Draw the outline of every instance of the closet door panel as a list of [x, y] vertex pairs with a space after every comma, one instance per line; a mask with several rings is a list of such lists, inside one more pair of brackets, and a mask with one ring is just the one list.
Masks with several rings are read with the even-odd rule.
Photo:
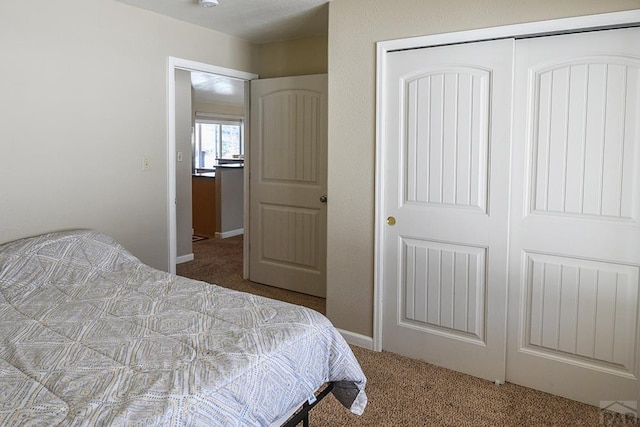
[[514, 87], [514, 124], [512, 178], [509, 318], [507, 364], [507, 380], [595, 405], [615, 400], [637, 405], [640, 349], [639, 331], [640, 221], [640, 47], [640, 29], [632, 28], [519, 40], [516, 44]]
[[504, 382], [506, 324], [508, 191], [511, 122], [510, 117], [513, 40], [490, 41], [389, 53], [383, 98], [389, 109], [384, 137], [384, 218], [389, 218], [384, 230], [384, 278], [383, 349], [423, 360], [494, 381]]

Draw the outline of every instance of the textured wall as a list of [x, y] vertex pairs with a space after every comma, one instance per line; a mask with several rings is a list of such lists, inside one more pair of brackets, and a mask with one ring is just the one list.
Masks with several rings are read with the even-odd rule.
[[527, 1], [501, 0], [429, 0], [401, 0], [397, 1], [377, 0], [335, 0], [330, 3], [328, 71], [329, 77], [329, 151], [328, 192], [330, 199], [328, 207], [328, 270], [327, 314], [337, 327], [372, 337], [373, 327], [374, 221], [375, 140], [375, 43], [379, 41], [527, 22], [640, 8], [640, 0], [543, 0]]
[[327, 73], [327, 35], [294, 40], [278, 42], [256, 45], [254, 49], [254, 61], [260, 78], [266, 78]]

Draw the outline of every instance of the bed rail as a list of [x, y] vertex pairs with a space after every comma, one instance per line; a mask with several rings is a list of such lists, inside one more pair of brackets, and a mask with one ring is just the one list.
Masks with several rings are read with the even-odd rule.
[[327, 385], [316, 394], [313, 402], [306, 401], [294, 415], [281, 426], [284, 427], [295, 427], [302, 421], [304, 427], [309, 427], [309, 413], [325, 396], [331, 392], [334, 386], [334, 383], [327, 383]]

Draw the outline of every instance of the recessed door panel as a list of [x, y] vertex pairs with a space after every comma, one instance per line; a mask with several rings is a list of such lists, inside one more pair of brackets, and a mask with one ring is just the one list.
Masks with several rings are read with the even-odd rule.
[[485, 344], [486, 267], [486, 248], [480, 248], [414, 239], [402, 239], [402, 256], [403, 273], [398, 323], [403, 326], [466, 341], [475, 341], [479, 344]]
[[303, 90], [283, 90], [264, 95], [259, 100], [259, 111], [261, 115], [262, 151], [261, 179], [265, 181], [278, 181], [293, 182], [299, 185], [305, 183], [318, 184], [318, 171], [321, 159], [318, 154], [320, 133], [319, 128], [322, 119], [321, 110], [321, 93]]
[[636, 369], [635, 350], [638, 340], [636, 329], [638, 308], [638, 266], [599, 262], [589, 260], [534, 253], [526, 253], [526, 288], [524, 349], [544, 355], [554, 356], [568, 363], [588, 363], [592, 369], [616, 370], [621, 375], [632, 376]]
[[636, 119], [640, 114], [640, 65], [637, 59], [604, 55], [595, 55], [531, 70], [533, 110], [531, 114], [534, 176], [531, 197], [531, 211], [603, 217], [609, 219], [637, 219], [637, 196], [640, 186], [634, 176], [633, 159], [638, 148], [634, 140], [637, 135]]
[[320, 268], [318, 244], [318, 233], [321, 211], [317, 209], [300, 208], [262, 204], [261, 209], [261, 218], [263, 231], [261, 241], [263, 261], [306, 268], [318, 273]]
[[404, 184], [405, 202], [477, 208], [484, 211], [487, 203], [487, 194], [488, 122], [490, 102], [490, 89], [491, 73], [485, 69], [470, 67], [454, 67], [447, 69], [439, 69], [403, 79], [406, 123], [405, 135], [406, 145], [403, 158], [406, 175]]

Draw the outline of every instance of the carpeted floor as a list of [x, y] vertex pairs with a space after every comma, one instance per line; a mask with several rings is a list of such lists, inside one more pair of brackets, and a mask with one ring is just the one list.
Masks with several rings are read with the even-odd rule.
[[[603, 426], [640, 426], [640, 420], [618, 416], [612, 413], [602, 412], [597, 408], [509, 383], [499, 386], [487, 381], [387, 352], [375, 352], [351, 346], [368, 379], [366, 390], [369, 402], [364, 414], [359, 417], [352, 414], [331, 397], [324, 399], [310, 414], [310, 427], [353, 426]], [[222, 240], [210, 239], [193, 243], [195, 260], [178, 266], [177, 274], [235, 289], [306, 306], [325, 314], [325, 303], [323, 299], [249, 282], [242, 279], [242, 236]]]
[[183, 276], [216, 284], [229, 288], [305, 306], [325, 314], [325, 299], [247, 281], [242, 278], [242, 261], [243, 255], [242, 248], [242, 235], [224, 239], [217, 239], [211, 238], [193, 243], [194, 261], [177, 265], [177, 274]]

